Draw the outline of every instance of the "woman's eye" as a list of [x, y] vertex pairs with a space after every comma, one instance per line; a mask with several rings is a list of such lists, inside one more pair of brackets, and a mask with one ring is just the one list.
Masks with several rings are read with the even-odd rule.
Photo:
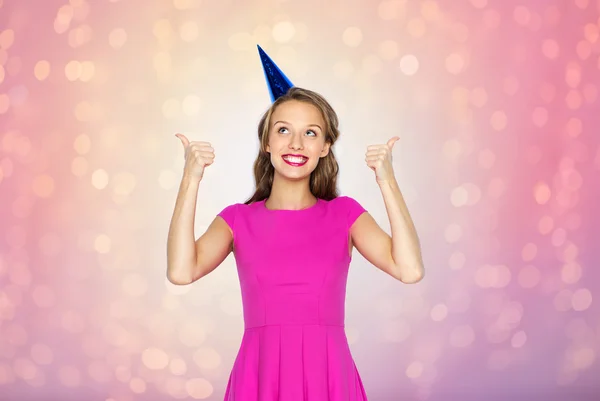
[[[282, 131], [288, 131], [288, 129], [284, 127], [280, 127], [282, 128], [279, 128], [278, 132], [281, 133], [287, 133]], [[313, 136], [317, 136], [316, 132], [312, 130], [307, 131], [307, 134], [312, 134]]]

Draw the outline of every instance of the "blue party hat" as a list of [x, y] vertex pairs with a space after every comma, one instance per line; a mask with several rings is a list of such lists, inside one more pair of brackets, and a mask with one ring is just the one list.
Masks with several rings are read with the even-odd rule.
[[271, 99], [273, 102], [282, 95], [286, 94], [289, 89], [294, 86], [290, 80], [285, 75], [259, 45], [257, 45], [265, 76], [268, 86]]

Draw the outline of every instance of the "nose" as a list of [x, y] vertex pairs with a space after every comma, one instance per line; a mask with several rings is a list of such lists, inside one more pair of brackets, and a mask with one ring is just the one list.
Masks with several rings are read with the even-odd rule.
[[301, 149], [303, 148], [301, 135], [297, 134], [293, 134], [291, 135], [290, 136], [290, 142], [288, 146], [292, 149]]

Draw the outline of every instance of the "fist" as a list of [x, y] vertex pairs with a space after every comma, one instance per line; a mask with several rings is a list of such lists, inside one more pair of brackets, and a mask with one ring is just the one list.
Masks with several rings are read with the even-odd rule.
[[214, 150], [209, 142], [195, 141], [190, 142], [182, 133], [174, 135], [180, 139], [184, 147], [185, 166], [184, 167], [184, 175], [200, 180], [202, 179], [205, 167], [211, 165], [215, 159]]

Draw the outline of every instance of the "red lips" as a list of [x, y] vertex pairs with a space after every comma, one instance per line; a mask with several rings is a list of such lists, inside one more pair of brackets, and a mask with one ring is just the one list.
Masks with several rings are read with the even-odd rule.
[[[297, 154], [286, 154], [282, 156], [282, 157], [284, 161], [285, 162], [289, 165], [297, 167], [302, 166], [307, 163], [308, 158], [305, 156]], [[301, 162], [294, 162], [286, 159], [287, 156], [301, 158], [304, 160]]]

